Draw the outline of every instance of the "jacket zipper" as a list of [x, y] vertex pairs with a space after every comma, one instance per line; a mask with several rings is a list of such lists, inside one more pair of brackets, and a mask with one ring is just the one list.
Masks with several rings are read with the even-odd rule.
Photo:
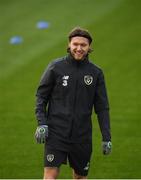
[[[75, 92], [74, 90], [75, 94], [74, 97], [73, 110], [73, 115], [75, 115], [76, 109], [76, 102], [77, 96], [78, 82], [78, 73], [79, 65], [77, 62], [76, 69], [76, 74], [75, 72], [76, 76], [76, 80], [75, 87]], [[71, 124], [70, 134], [69, 137], [73, 136], [72, 135], [73, 126], [74, 122], [74, 117]]]

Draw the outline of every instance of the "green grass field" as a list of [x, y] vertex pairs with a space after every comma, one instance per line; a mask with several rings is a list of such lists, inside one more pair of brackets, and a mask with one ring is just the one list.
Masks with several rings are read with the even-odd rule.
[[[110, 102], [113, 150], [111, 156], [103, 156], [101, 150], [101, 136], [95, 115], [93, 119], [94, 124], [93, 129], [93, 144], [94, 148], [90, 171], [89, 178], [115, 178], [141, 178], [141, 172], [140, 168], [141, 162], [141, 103], [141, 85], [140, 81], [141, 71], [140, 61], [141, 55], [141, 0], [70, 0], [72, 1], [63, 0], [59, 1], [55, 0], [0, 0], [0, 95], [0, 179], [15, 178], [21, 179], [28, 178], [42, 178], [43, 170], [43, 145], [37, 145], [34, 139], [34, 134], [36, 127], [36, 122], [34, 113], [35, 103], [35, 94], [41, 75], [48, 64], [52, 59], [66, 55], [67, 40], [67, 36], [70, 30], [75, 26], [80, 26], [89, 30], [94, 37], [93, 47], [94, 51], [89, 57], [104, 70]], [[19, 45], [13, 45], [9, 44], [10, 37], [15, 35], [20, 35], [24, 38], [24, 42]], [[67, 166], [62, 166], [59, 178], [71, 178], [71, 169]], [[50, 23], [50, 27], [45, 30], [40, 30], [36, 28], [36, 23], [40, 20], [45, 20]]]

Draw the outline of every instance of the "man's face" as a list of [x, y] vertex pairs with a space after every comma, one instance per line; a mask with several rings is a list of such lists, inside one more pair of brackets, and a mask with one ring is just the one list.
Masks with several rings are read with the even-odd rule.
[[88, 53], [89, 49], [90, 49], [89, 40], [87, 38], [83, 37], [75, 36], [77, 37], [73, 37], [69, 43], [69, 45], [70, 51], [73, 57], [77, 60], [83, 60]]

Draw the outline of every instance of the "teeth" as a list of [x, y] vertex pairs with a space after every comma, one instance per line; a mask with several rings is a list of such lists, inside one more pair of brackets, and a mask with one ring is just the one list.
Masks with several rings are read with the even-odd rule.
[[82, 55], [82, 53], [78, 52], [75, 54]]

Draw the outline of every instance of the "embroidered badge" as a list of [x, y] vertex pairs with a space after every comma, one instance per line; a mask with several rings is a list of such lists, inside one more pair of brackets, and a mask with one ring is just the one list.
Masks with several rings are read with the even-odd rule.
[[47, 160], [50, 162], [52, 162], [54, 159], [54, 155], [52, 154], [48, 154], [47, 156]]
[[88, 85], [92, 84], [93, 80], [93, 77], [90, 75], [85, 75], [84, 77], [84, 81], [86, 85]]

